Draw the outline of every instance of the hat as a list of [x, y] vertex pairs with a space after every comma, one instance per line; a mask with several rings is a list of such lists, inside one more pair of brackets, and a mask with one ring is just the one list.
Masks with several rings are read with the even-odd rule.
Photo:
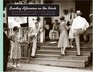
[[78, 14], [82, 14], [80, 10], [77, 10], [76, 13]]

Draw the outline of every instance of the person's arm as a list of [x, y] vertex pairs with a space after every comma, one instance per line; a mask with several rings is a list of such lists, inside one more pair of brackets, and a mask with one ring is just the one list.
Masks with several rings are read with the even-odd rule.
[[9, 38], [9, 40], [15, 42], [14, 37], [14, 35], [10, 35]]
[[71, 30], [74, 30], [75, 22], [76, 24], [75, 20], [76, 19], [74, 19], [71, 26]]
[[59, 26], [59, 30], [61, 33], [61, 22]]
[[33, 28], [31, 28], [28, 34], [29, 37], [35, 36], [33, 35], [35, 34]]
[[84, 29], [85, 31], [89, 26], [89, 24], [85, 18], [85, 22]]

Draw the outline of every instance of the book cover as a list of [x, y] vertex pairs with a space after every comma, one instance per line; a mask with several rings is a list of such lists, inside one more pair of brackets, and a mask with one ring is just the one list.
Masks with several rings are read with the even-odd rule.
[[2, 37], [3, 45], [3, 52], [0, 53], [4, 54], [0, 57], [2, 58], [3, 55], [3, 64], [1, 64], [3, 68], [3, 71], [8, 72], [24, 72], [22, 71], [29, 72], [76, 72], [92, 72], [92, 52], [93, 54], [92, 47], [92, 36], [93, 16], [93, 1], [91, 0], [3, 0], [3, 17], [2, 26], [0, 26], [1, 27], [3, 28], [3, 35], [2, 33], [3, 39]]

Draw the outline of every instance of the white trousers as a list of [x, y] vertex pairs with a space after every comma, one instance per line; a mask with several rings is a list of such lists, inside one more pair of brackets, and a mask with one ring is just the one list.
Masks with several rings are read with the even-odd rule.
[[36, 52], [37, 44], [37, 38], [34, 38], [33, 41], [32, 51], [31, 56], [35, 56]]
[[80, 51], [80, 44], [79, 35], [77, 35], [76, 37], [75, 35], [76, 46], [77, 50], [77, 54], [80, 55], [81, 54]]

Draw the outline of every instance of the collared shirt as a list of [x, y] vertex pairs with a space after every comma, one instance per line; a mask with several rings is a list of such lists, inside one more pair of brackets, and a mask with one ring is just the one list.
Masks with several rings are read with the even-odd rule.
[[35, 36], [36, 37], [40, 30], [39, 28], [31, 28], [29, 34], [29, 36]]
[[80, 16], [77, 16], [73, 21], [72, 25], [71, 30], [80, 29], [80, 28], [84, 30], [86, 30], [89, 26], [89, 24], [86, 20], [86, 19]]

